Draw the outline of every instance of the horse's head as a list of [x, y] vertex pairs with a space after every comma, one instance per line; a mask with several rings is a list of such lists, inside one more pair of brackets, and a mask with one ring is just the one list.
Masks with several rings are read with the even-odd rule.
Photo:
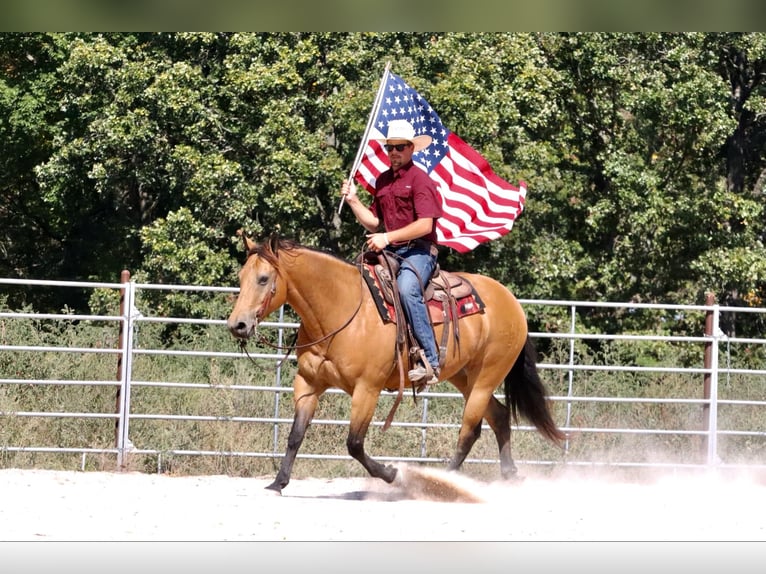
[[243, 233], [241, 233], [248, 257], [239, 273], [240, 291], [233, 309], [227, 321], [228, 328], [235, 338], [246, 339], [253, 335], [260, 321], [285, 303], [286, 295], [286, 285], [280, 279], [278, 263], [278, 239], [274, 238], [260, 245], [255, 243]]

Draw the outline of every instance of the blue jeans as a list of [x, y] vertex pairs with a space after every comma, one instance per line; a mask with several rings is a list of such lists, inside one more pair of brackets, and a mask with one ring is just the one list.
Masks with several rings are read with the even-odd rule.
[[394, 253], [400, 257], [400, 268], [397, 278], [398, 289], [401, 296], [402, 305], [411, 326], [414, 336], [422, 348], [429, 363], [435, 370], [439, 364], [439, 359], [433, 330], [428, 310], [423, 295], [423, 291], [436, 267], [437, 257], [422, 248], [407, 247], [406, 245], [392, 249]]

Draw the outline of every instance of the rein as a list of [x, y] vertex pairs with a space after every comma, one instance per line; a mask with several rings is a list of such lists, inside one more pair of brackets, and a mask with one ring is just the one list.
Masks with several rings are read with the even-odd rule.
[[[297, 331], [294, 341], [287, 347], [269, 342], [263, 335], [259, 335], [258, 341], [262, 344], [277, 350], [283, 350], [287, 352], [278, 366], [281, 366], [287, 358], [291, 351], [310, 347], [322, 342], [332, 337], [346, 328], [351, 323], [358, 313], [363, 303], [364, 297], [364, 279], [360, 272], [361, 286], [359, 303], [349, 318], [339, 327], [327, 334], [314, 341], [300, 345], [296, 344], [297, 338]], [[275, 278], [270, 294], [261, 307], [261, 311], [266, 309], [276, 291], [276, 280]], [[241, 349], [250, 360], [254, 362], [247, 351], [247, 340], [241, 339], [239, 343]]]
[[[259, 342], [265, 345], [278, 350], [286, 350], [288, 353], [293, 350], [310, 347], [326, 340], [337, 334], [348, 326], [358, 313], [363, 302], [363, 296], [362, 296], [357, 307], [350, 317], [347, 319], [345, 323], [336, 329], [316, 340], [311, 342], [299, 345], [294, 343], [286, 347], [281, 345], [271, 343], [261, 335], [259, 335]], [[245, 340], [240, 340], [240, 346], [244, 349], [247, 343]]]
[[[300, 345], [296, 344], [298, 332], [296, 332], [293, 343], [286, 347], [282, 345], [274, 344], [265, 339], [264, 335], [259, 335], [259, 342], [265, 346], [285, 352], [285, 356], [281, 360], [278, 367], [282, 366], [292, 351], [313, 346], [332, 337], [347, 327], [353, 320], [359, 312], [364, 300], [365, 281], [363, 274], [363, 259], [364, 251], [362, 251], [359, 258], [360, 296], [359, 302], [356, 308], [349, 318], [339, 327], [327, 334], [314, 341]], [[398, 335], [396, 339], [395, 351], [400, 380], [397, 395], [381, 430], [387, 430], [391, 424], [396, 411], [403, 397], [405, 378], [405, 371], [402, 358], [404, 341], [400, 341]], [[276, 279], [275, 279], [270, 293], [258, 312], [265, 311], [276, 291]], [[239, 344], [240, 348], [250, 361], [255, 364], [255, 360], [249, 355], [247, 348], [247, 340], [240, 339]], [[390, 255], [400, 260], [404, 259], [394, 253]]]

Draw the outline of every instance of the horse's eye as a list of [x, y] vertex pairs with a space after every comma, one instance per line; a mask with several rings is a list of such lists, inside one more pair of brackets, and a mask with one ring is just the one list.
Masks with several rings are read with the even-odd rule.
[[269, 276], [267, 275], [260, 275], [257, 280], [258, 285], [267, 285], [269, 281]]

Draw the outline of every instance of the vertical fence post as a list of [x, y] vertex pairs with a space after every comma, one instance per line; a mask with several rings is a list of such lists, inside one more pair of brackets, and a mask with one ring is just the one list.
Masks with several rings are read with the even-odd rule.
[[[567, 374], [568, 380], [567, 398], [573, 398], [574, 376], [575, 351], [576, 315], [576, 305], [572, 305], [570, 309], [570, 332], [571, 336], [569, 340], [569, 356], [568, 363], [570, 367]], [[572, 401], [567, 401], [565, 427], [569, 428], [572, 424]], [[567, 433], [567, 437], [564, 444], [564, 452], [565, 460], [568, 455], [570, 448], [570, 443], [569, 439], [570, 433]]]
[[121, 275], [121, 282], [124, 286], [120, 291], [121, 295], [120, 312], [121, 318], [120, 341], [120, 353], [118, 363], [118, 375], [120, 383], [116, 398], [116, 408], [118, 415], [116, 433], [117, 463], [117, 470], [121, 471], [126, 469], [126, 452], [131, 445], [128, 437], [129, 419], [131, 358], [133, 339], [133, 312], [135, 297], [134, 285], [130, 280], [130, 275], [128, 271], [123, 271]]
[[422, 407], [421, 422], [423, 425], [421, 429], [421, 433], [420, 456], [424, 459], [427, 455], [427, 431], [429, 397], [423, 397]]
[[[115, 396], [115, 413], [120, 415], [121, 409], [122, 386], [124, 385], [123, 372], [124, 339], [127, 320], [127, 315], [125, 303], [125, 298], [126, 290], [124, 286], [130, 281], [130, 272], [127, 270], [122, 270], [120, 277], [120, 282], [123, 286], [119, 292], [119, 314], [121, 318], [119, 325], [118, 347], [120, 350], [117, 360], [117, 368], [116, 379], [120, 384], [117, 388]], [[115, 443], [115, 447], [120, 449], [120, 439], [122, 424], [121, 417], [118, 416], [114, 423]], [[121, 455], [118, 450], [118, 467], [120, 466], [121, 460]]]
[[[717, 463], [718, 459], [717, 452], [717, 409], [718, 387], [718, 349], [717, 336], [719, 328], [719, 309], [715, 308], [706, 311], [705, 324], [705, 335], [709, 340], [705, 343], [704, 354], [704, 364], [705, 372], [703, 382], [703, 397], [705, 401], [703, 408], [703, 429], [705, 433], [703, 440], [703, 453], [709, 466]], [[705, 302], [705, 306], [715, 306], [715, 294], [707, 293]]]

